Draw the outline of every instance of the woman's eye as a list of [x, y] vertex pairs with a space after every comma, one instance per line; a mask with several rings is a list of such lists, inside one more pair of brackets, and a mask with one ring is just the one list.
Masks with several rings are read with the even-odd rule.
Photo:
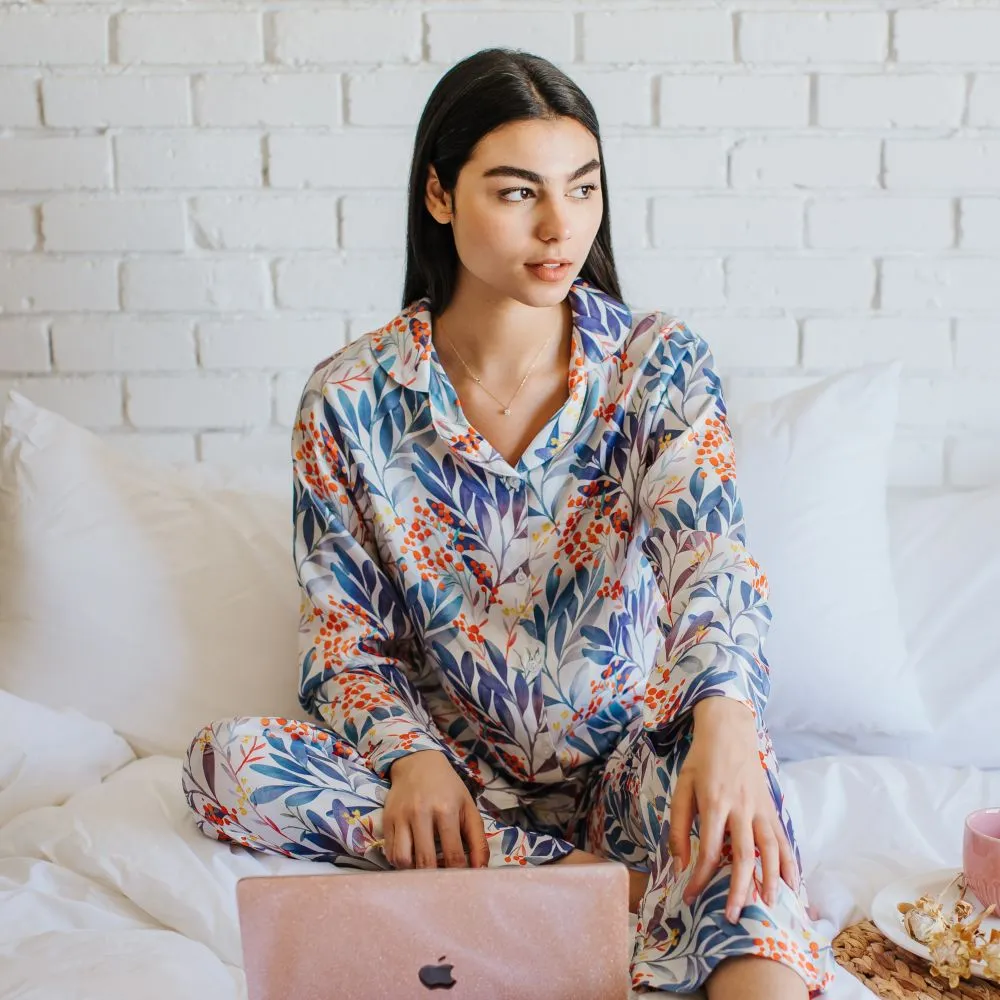
[[[525, 188], [509, 189], [500, 192], [501, 199], [511, 203], [520, 203], [527, 199], [524, 198], [512, 198], [507, 196], [517, 194], [525, 194], [533, 196], [532, 189], [524, 187]], [[597, 184], [586, 184], [578, 187], [576, 190], [591, 189], [588, 193], [582, 197], [577, 197], [577, 200], [588, 200], [592, 191], [600, 189]]]
[[522, 201], [525, 199], [515, 199], [507, 198], [506, 195], [511, 194], [518, 194], [526, 192], [531, 193], [531, 189], [527, 188], [519, 188], [515, 189], [508, 189], [499, 193], [504, 200], [514, 202]]

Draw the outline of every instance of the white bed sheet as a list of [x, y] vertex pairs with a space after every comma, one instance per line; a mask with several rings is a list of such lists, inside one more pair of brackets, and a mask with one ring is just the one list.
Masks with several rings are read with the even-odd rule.
[[[212, 996], [214, 1000], [242, 1000], [245, 996], [234, 891], [237, 879], [246, 875], [315, 871], [310, 862], [263, 855], [211, 841], [197, 831], [180, 792], [180, 760], [152, 756], [130, 762], [104, 780], [87, 783], [62, 805], [28, 809], [0, 827], [0, 1000], [123, 1000], [137, 996], [152, 1000]], [[783, 768], [783, 782], [797, 826], [812, 899], [829, 933], [864, 916], [877, 889], [903, 872], [960, 865], [962, 819], [976, 807], [1000, 804], [1000, 772], [933, 767], [889, 758], [838, 757], [788, 764]], [[859, 1000], [873, 996], [844, 971], [829, 994], [831, 1000]]]

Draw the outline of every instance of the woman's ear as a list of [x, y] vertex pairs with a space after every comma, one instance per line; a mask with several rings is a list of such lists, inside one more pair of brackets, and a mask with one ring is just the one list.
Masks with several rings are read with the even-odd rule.
[[434, 166], [429, 164], [425, 193], [425, 204], [432, 217], [441, 224], [450, 224], [453, 215], [452, 206], [452, 196], [443, 189]]

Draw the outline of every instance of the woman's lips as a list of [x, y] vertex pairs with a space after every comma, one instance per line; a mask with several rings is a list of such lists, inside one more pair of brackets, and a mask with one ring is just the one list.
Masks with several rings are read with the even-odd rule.
[[525, 266], [537, 277], [544, 281], [555, 282], [562, 280], [572, 267], [572, 265], [568, 263], [553, 267], [549, 267], [542, 265], [538, 265], [526, 264]]

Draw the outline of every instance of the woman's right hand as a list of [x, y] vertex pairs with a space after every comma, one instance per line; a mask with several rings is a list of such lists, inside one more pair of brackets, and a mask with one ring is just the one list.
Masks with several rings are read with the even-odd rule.
[[468, 789], [443, 753], [437, 750], [424, 750], [411, 753], [394, 761], [389, 771], [390, 787], [384, 804], [383, 819], [384, 854], [393, 868], [438, 868], [435, 834], [439, 839], [445, 867], [488, 867], [489, 855], [483, 820]]

